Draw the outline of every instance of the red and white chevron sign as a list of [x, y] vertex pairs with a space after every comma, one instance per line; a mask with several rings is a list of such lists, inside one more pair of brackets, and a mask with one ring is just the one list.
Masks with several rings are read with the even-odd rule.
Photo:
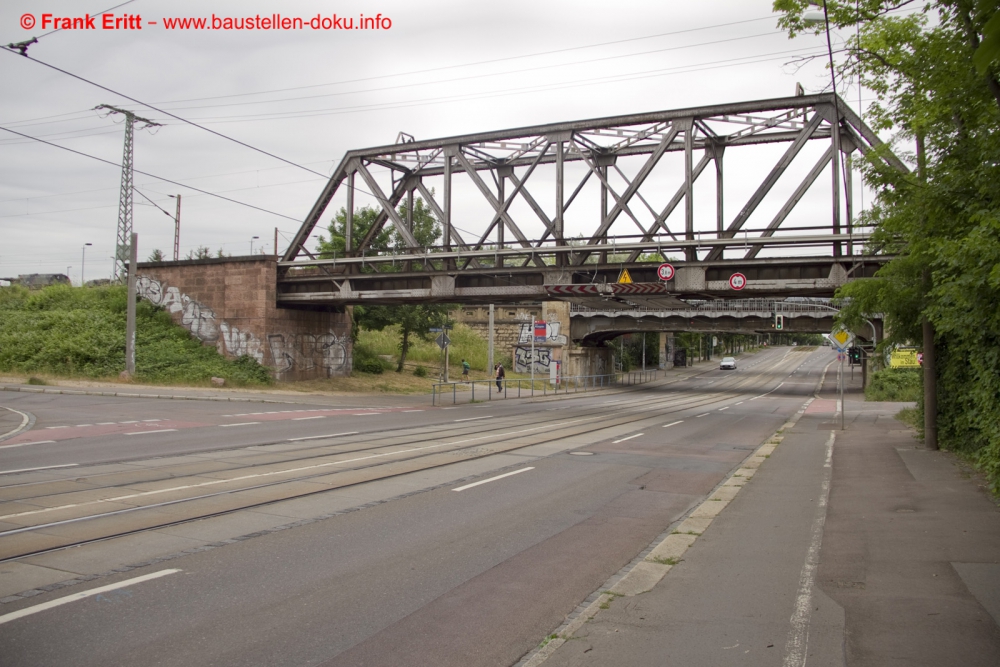
[[608, 283], [606, 284], [551, 285], [545, 285], [546, 292], [552, 296], [573, 297], [619, 295], [663, 294], [669, 292], [663, 283], [634, 283], [628, 284]]
[[634, 283], [630, 284], [615, 284], [611, 285], [613, 294], [635, 295], [642, 294], [662, 294], [668, 291], [666, 287], [663, 283]]
[[601, 294], [597, 284], [580, 284], [578, 285], [544, 285], [548, 294], [554, 296], [597, 296]]

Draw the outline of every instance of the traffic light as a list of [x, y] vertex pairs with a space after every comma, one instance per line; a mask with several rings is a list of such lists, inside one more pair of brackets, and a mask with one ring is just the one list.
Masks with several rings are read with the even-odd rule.
[[861, 349], [858, 347], [853, 347], [848, 350], [850, 363], [852, 365], [860, 365], [861, 361]]
[[783, 330], [783, 315], [779, 314], [775, 314], [774, 328], [777, 330]]

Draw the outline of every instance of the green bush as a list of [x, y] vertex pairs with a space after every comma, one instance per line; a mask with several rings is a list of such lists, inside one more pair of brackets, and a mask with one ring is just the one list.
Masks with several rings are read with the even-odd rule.
[[[97, 378], [117, 377], [124, 367], [127, 292], [124, 286], [81, 288], [59, 285], [32, 292], [19, 287], [0, 290], [0, 371], [31, 373], [49, 373], [63, 376]], [[173, 383], [208, 383], [212, 377], [221, 377], [235, 385], [266, 385], [272, 382], [269, 371], [251, 357], [230, 360], [191, 336], [187, 330], [174, 324], [168, 313], [146, 301], [138, 301], [136, 308], [136, 380], [142, 382]]]
[[353, 346], [353, 370], [359, 372], [373, 374], [382, 374], [386, 368], [385, 363], [374, 350], [366, 345], [358, 343]]
[[414, 376], [424, 378], [422, 377], [427, 377], [428, 373], [427, 368], [421, 365], [419, 365], [414, 369], [413, 374]]
[[920, 369], [904, 368], [887, 368], [874, 373], [868, 386], [865, 390], [866, 399], [870, 401], [913, 402], [920, 400], [922, 393], [922, 377]]

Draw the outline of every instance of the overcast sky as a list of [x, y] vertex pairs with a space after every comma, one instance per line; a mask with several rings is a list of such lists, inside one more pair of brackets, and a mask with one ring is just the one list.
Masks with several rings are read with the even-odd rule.
[[[401, 130], [421, 139], [548, 122], [793, 95], [796, 81], [812, 93], [829, 87], [822, 58], [801, 68], [791, 63], [798, 53], [817, 53], [826, 42], [812, 35], [790, 40], [777, 29], [770, 0], [704, 0], [700, 2], [509, 0], [499, 3], [374, 0], [348, 2], [136, 0], [111, 12], [142, 16], [142, 30], [90, 30], [63, 30], [40, 38], [28, 53], [33, 57], [321, 173], [329, 174], [348, 149], [392, 143]], [[324, 186], [324, 179], [11, 53], [0, 53], [0, 126], [117, 163], [122, 160], [122, 119], [91, 110], [99, 104], [123, 105], [164, 126], [135, 134], [135, 168], [287, 216], [279, 217], [136, 174], [135, 188], [171, 213], [174, 194], [183, 193], [181, 256], [200, 245], [235, 255], [248, 254], [253, 235], [271, 251], [275, 226], [282, 231], [278, 249], [282, 251]], [[79, 284], [82, 246], [87, 242], [86, 278], [108, 277], [112, 269], [121, 175], [119, 168], [0, 131], [0, 277], [37, 272], [67, 272]], [[237, 17], [278, 14], [289, 17], [380, 15], [386, 29], [366, 31], [281, 30], [229, 31], [166, 30], [163, 19], [175, 17]], [[6, 0], [0, 8], [0, 42], [5, 44], [43, 35], [43, 14], [72, 17], [113, 7], [115, 0]], [[141, 258], [156, 248], [172, 254], [173, 220], [136, 194], [134, 216]], [[727, 170], [728, 211], [739, 211], [741, 191], [752, 192], [756, 182], [739, 183]], [[856, 109], [858, 90], [839, 90]], [[35, 18], [34, 29], [21, 28], [25, 13]]]

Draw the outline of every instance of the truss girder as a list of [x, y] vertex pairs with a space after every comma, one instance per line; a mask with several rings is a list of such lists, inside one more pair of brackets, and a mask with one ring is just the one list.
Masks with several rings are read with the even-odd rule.
[[[649, 244], [682, 245], [688, 261], [719, 261], [726, 250], [748, 244], [747, 260], [803, 229], [815, 229], [835, 256], [839, 251], [839, 209], [848, 210], [848, 231], [851, 227], [849, 194], [823, 193], [834, 200], [830, 224], [789, 229], [790, 212], [806, 195], [828, 163], [839, 164], [840, 153], [859, 149], [863, 155], [876, 155], [888, 165], [904, 171], [906, 167], [838, 96], [823, 94], [616, 116], [400, 143], [348, 152], [331, 176], [283, 258], [282, 265], [312, 256], [304, 245], [346, 179], [361, 178], [351, 193], [372, 198], [380, 208], [376, 222], [342, 259], [345, 271], [359, 271], [351, 259], [364, 257], [364, 271], [377, 271], [382, 264], [431, 258], [435, 265], [455, 270], [484, 263], [497, 250], [515, 265], [541, 267], [546, 256], [560, 266], [589, 264], [593, 255], [627, 247], [628, 261], [635, 261]], [[734, 218], [723, 229], [721, 176], [723, 155], [727, 156], [726, 180], [747, 180], [728, 158], [733, 149], [784, 142], [788, 147]], [[755, 228], [748, 243], [749, 221], [766, 197], [770, 203], [779, 178], [800, 168], [792, 162], [809, 142], [825, 140], [830, 146], [785, 201], [766, 228]], [[421, 248], [397, 207], [419, 193], [446, 230], [441, 247]], [[716, 210], [708, 215], [695, 211], [694, 185], [711, 160], [715, 162]], [[386, 224], [392, 224], [408, 247], [395, 257], [374, 252], [369, 245]], [[672, 232], [665, 221], [684, 202], [684, 234]], [[460, 196], [463, 210], [490, 211], [457, 217], [451, 201]], [[614, 223], [624, 216], [632, 221], [624, 235]], [[391, 192], [383, 191], [380, 180], [386, 183], [383, 168], [392, 176]], [[444, 178], [442, 199], [436, 201], [429, 186], [440, 186]], [[665, 154], [683, 152], [682, 168], [675, 157], [665, 161]], [[456, 225], [474, 235], [466, 242]], [[711, 217], [711, 229], [697, 226]], [[514, 247], [503, 241], [508, 231]], [[485, 204], [466, 207], [474, 199]], [[575, 201], [572, 218], [566, 213]], [[754, 162], [754, 173], [763, 166]]]

